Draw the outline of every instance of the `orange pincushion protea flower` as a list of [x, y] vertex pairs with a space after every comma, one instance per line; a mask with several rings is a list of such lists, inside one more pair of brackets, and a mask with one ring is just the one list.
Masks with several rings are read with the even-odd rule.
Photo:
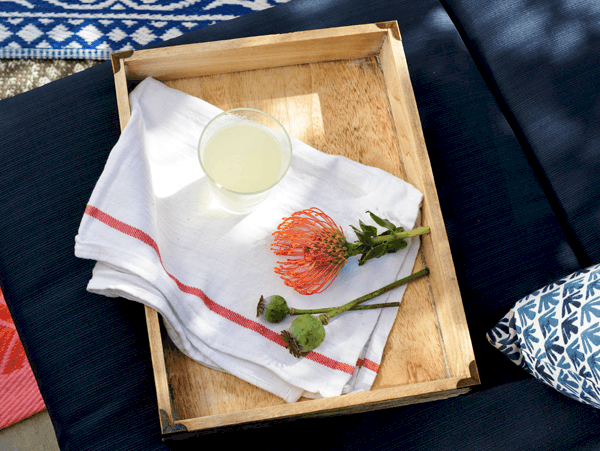
[[367, 225], [359, 221], [360, 229], [351, 225], [357, 236], [358, 240], [353, 243], [348, 242], [341, 228], [337, 226], [333, 220], [317, 207], [296, 212], [282, 222], [273, 234], [275, 238], [271, 248], [275, 254], [291, 257], [285, 262], [278, 262], [274, 272], [280, 275], [286, 285], [295, 289], [298, 293], [308, 295], [320, 293], [329, 287], [347, 262], [349, 257], [361, 255], [358, 265], [362, 265], [368, 260], [399, 251], [408, 245], [405, 239], [428, 233], [430, 227], [424, 226], [408, 231], [396, 226], [388, 220], [380, 218], [371, 212], [367, 211], [374, 222], [388, 230], [378, 235], [377, 226]]
[[279, 262], [274, 272], [280, 275], [286, 285], [292, 287], [300, 294], [309, 295], [322, 292], [329, 287], [346, 263], [349, 256], [349, 251], [347, 242], [343, 232], [330, 217], [317, 208], [312, 208], [296, 212], [282, 222], [273, 234], [275, 238], [271, 248], [275, 254], [290, 257], [286, 262]]

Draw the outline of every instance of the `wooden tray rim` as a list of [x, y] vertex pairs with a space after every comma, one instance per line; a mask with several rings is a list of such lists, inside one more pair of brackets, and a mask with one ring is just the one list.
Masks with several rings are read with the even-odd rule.
[[[176, 419], [171, 403], [158, 312], [146, 306], [145, 312], [148, 329], [153, 369], [157, 392], [161, 431], [164, 437], [177, 433], [217, 428], [259, 421], [300, 416], [346, 413], [384, 408], [437, 399], [443, 399], [468, 392], [471, 387], [480, 383], [478, 372], [471, 346], [472, 361], [468, 365], [466, 377], [454, 377], [415, 384], [391, 387], [330, 398], [318, 399], [292, 404], [263, 407], [243, 411], [182, 420]], [[233, 52], [264, 46], [271, 51], [291, 43], [314, 46], [326, 41], [339, 45], [344, 45], [339, 39], [351, 37], [358, 47], [343, 54], [341, 58], [333, 58], [328, 54], [323, 57], [310, 54], [306, 58], [296, 55], [281, 59], [278, 64], [264, 65], [241, 70], [250, 70], [316, 62], [333, 61], [370, 56], [377, 56], [386, 51], [391, 54], [387, 58], [395, 59], [394, 51], [386, 50], [385, 45], [399, 45], [401, 37], [397, 22], [390, 21], [370, 24], [298, 32], [185, 45], [164, 48], [119, 52], [111, 55], [121, 129], [125, 127], [130, 117], [127, 79], [140, 79], [149, 75], [141, 75], [130, 67], [141, 62], [152, 63], [164, 58], [170, 61], [187, 53], [196, 57], [204, 52], [215, 53], [227, 49]], [[450, 254], [450, 261], [443, 265], [448, 271], [446, 279], [449, 286], [453, 286], [453, 298], [458, 300], [460, 305], [451, 305], [458, 320], [466, 322]], [[428, 157], [423, 137], [420, 136], [421, 157]], [[420, 131], [420, 123], [415, 101], [412, 114]], [[239, 69], [232, 67], [225, 71], [204, 72], [200, 75], [231, 72]], [[449, 255], [449, 245], [444, 229], [441, 239], [448, 248], [444, 254]], [[439, 208], [435, 186], [433, 186], [434, 197], [434, 207]], [[402, 87], [409, 90], [413, 101], [412, 86]], [[366, 36], [366, 42], [360, 42]]]

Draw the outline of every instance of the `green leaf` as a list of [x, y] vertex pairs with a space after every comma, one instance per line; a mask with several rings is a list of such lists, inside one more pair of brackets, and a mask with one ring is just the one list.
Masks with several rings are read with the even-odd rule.
[[368, 212], [373, 220], [375, 222], [379, 225], [388, 229], [391, 231], [395, 231], [397, 228], [394, 224], [389, 221], [390, 220], [380, 218], [373, 213], [369, 211]]
[[[372, 257], [374, 253], [374, 249], [370, 249], [370, 250], [363, 254], [361, 258], [361, 261], [363, 261], [363, 263], [372, 258]], [[359, 265], [361, 264], [359, 261]]]
[[371, 247], [375, 245], [375, 244], [371, 237], [365, 234], [356, 232], [358, 233], [356, 233], [359, 239], [360, 243], [361, 243], [369, 247]]
[[[359, 239], [355, 243], [359, 242], [366, 245], [370, 247], [374, 245], [374, 243], [370, 236], [374, 236], [369, 233], [359, 229], [351, 225], [350, 226], [354, 231], [358, 238]], [[361, 228], [365, 225], [361, 223]]]
[[387, 253], [387, 246], [383, 243], [369, 249], [361, 255], [359, 262], [359, 266], [361, 266], [367, 261], [373, 258], [379, 258]]
[[388, 245], [388, 253], [394, 253], [398, 251], [407, 247], [408, 243], [405, 239], [400, 239], [392, 241], [391, 241], [387, 243]]
[[377, 246], [376, 246], [372, 249], [372, 253], [371, 258], [378, 258], [387, 253], [387, 247], [385, 244], [381, 244]]
[[374, 226], [365, 225], [360, 219], [359, 222], [359, 223], [362, 230], [365, 234], [372, 237], [377, 235], [377, 228]]
[[363, 244], [359, 244], [361, 245], [356, 246], [356, 251], [357, 251], [355, 255], [364, 253], [368, 251], [371, 247]]

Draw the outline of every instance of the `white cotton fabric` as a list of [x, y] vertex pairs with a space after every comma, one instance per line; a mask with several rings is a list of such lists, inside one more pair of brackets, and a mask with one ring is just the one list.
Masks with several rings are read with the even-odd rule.
[[[197, 143], [204, 125], [222, 111], [202, 100], [170, 88], [148, 77], [130, 94], [131, 118], [114, 148], [93, 191], [75, 239], [75, 256], [97, 261], [87, 289], [93, 293], [140, 302], [158, 311], [173, 342], [189, 357], [207, 366], [230, 373], [290, 402], [306, 397], [327, 397], [370, 389], [378, 370], [354, 367], [365, 357], [378, 366], [397, 308], [345, 313], [334, 318], [326, 327], [326, 340], [308, 357], [297, 359], [273, 337], [289, 327], [294, 316], [277, 325], [255, 317], [259, 296], [282, 295], [293, 308], [336, 307], [412, 273], [420, 240], [414, 237], [406, 249], [358, 266], [358, 257], [352, 257], [331, 286], [323, 293], [304, 297], [285, 285], [273, 269], [281, 258], [271, 252], [272, 234], [284, 218], [297, 211], [313, 207], [320, 208], [343, 229], [349, 242], [357, 240], [349, 224], [358, 226], [359, 220], [374, 225], [366, 210], [408, 229], [414, 228], [423, 196], [416, 188], [380, 169], [369, 167], [340, 156], [327, 155], [293, 138], [293, 159], [287, 175], [256, 211], [246, 215], [230, 215], [214, 204], [197, 156]], [[407, 287], [403, 286], [369, 302], [399, 301]]]

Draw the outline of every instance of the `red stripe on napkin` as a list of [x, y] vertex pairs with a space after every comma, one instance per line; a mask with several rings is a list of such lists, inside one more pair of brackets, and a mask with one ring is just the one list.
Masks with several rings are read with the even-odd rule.
[[[176, 283], [179, 290], [187, 294], [193, 295], [201, 299], [208, 308], [215, 313], [239, 325], [255, 332], [281, 346], [285, 348], [285, 344], [280, 335], [261, 324], [247, 318], [213, 301], [199, 288], [188, 286], [182, 283], [175, 277], [167, 271], [163, 264], [159, 249], [157, 244], [150, 235], [111, 216], [105, 213], [94, 206], [88, 205], [84, 213], [118, 231], [134, 238], [144, 243], [152, 248], [157, 254], [163, 268], [168, 276]], [[349, 374], [353, 374], [355, 367], [343, 362], [338, 361], [313, 351], [304, 357], [331, 369], [341, 371]], [[366, 366], [369, 369], [374, 369]]]
[[375, 372], [375, 373], [379, 373], [380, 365], [368, 359], [359, 359], [358, 364], [357, 362], [357, 367], [361, 368], [365, 368]]

